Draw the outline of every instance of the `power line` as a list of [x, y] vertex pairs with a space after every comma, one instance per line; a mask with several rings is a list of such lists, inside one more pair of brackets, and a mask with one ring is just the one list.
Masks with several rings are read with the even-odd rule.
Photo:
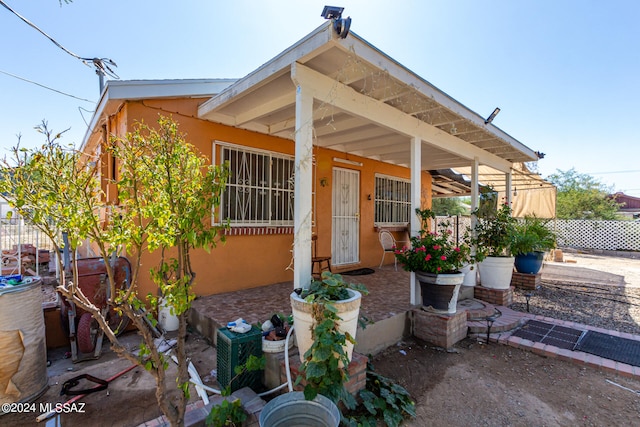
[[597, 172], [591, 172], [586, 174], [593, 175], [598, 175], [615, 174], [632, 173], [636, 173], [640, 172], [640, 170], [627, 170], [623, 171], [617, 171]]
[[90, 67], [89, 63], [92, 63], [95, 68], [97, 74], [102, 76], [107, 75], [118, 80], [119, 77], [110, 66], [117, 67], [114, 61], [108, 58], [84, 58], [68, 50], [54, 39], [30, 21], [15, 11], [2, 0], [0, 0], [0, 4], [27, 24], [42, 34], [58, 47], [68, 54], [81, 61], [86, 65]]
[[19, 76], [13, 74], [2, 70], [0, 70], [0, 73], [4, 74], [29, 83], [39, 86], [43, 88], [75, 99], [92, 103], [96, 102], [88, 99], [82, 98], [66, 93], [52, 88], [36, 82]]

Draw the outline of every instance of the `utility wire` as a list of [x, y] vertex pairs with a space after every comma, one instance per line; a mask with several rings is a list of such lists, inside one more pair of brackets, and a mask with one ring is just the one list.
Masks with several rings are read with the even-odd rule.
[[13, 74], [2, 70], [0, 70], [0, 73], [4, 74], [29, 83], [36, 85], [48, 90], [79, 100], [91, 103], [95, 103], [96, 102], [88, 99], [82, 98], [66, 93], [52, 88], [36, 82]]
[[616, 171], [596, 172], [592, 172], [587, 174], [593, 175], [597, 175], [614, 174], [634, 173], [636, 173], [640, 172], [640, 170], [624, 170], [620, 171]]
[[68, 50], [54, 39], [30, 21], [15, 11], [2, 0], [0, 0], [0, 4], [27, 24], [42, 34], [58, 47], [68, 54], [81, 61], [87, 66], [91, 67], [90, 62], [95, 66], [96, 73], [109, 76], [116, 79], [120, 79], [110, 66], [117, 67], [117, 66], [113, 60], [106, 58], [84, 58]]

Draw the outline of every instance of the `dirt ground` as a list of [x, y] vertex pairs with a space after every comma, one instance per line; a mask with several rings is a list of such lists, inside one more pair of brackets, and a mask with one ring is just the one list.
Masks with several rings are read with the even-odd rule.
[[[373, 358], [373, 364], [376, 371], [395, 380], [409, 391], [416, 403], [417, 417], [405, 425], [412, 426], [640, 426], [640, 380], [622, 377], [564, 361], [543, 357], [530, 352], [494, 343], [488, 345], [468, 339], [456, 344], [454, 353], [432, 348], [430, 344], [413, 340], [400, 343]], [[631, 289], [640, 287], [640, 259], [618, 258], [586, 254], [566, 253], [565, 258], [578, 280], [587, 283], [596, 281], [613, 283]], [[637, 319], [634, 334], [640, 334]], [[619, 310], [628, 310], [622, 304]]]
[[555, 359], [545, 358], [529, 352], [493, 343], [487, 345], [468, 339], [457, 344], [453, 352], [435, 349], [429, 344], [414, 340], [403, 342], [374, 357], [372, 362], [377, 372], [395, 380], [408, 390], [416, 403], [417, 418], [406, 423], [407, 426], [626, 426], [640, 425], [640, 395], [606, 382], [609, 380], [633, 390], [640, 390], [640, 381], [616, 376]]
[[[407, 340], [387, 349], [372, 360], [376, 371], [395, 380], [409, 391], [416, 403], [417, 418], [406, 423], [407, 426], [623, 426], [640, 425], [640, 380], [621, 377], [570, 363], [493, 343], [487, 345], [468, 339], [457, 344], [453, 351], [448, 352], [416, 340]], [[151, 376], [139, 367], [112, 382], [107, 391], [93, 394], [78, 400], [84, 403], [83, 413], [67, 414], [49, 421], [48, 426], [135, 426], [160, 414], [154, 395], [155, 385]], [[130, 363], [119, 359], [106, 350], [99, 363], [88, 362], [73, 365], [62, 353], [50, 353], [50, 387], [35, 404], [62, 402], [68, 399], [59, 395], [61, 384], [67, 379], [85, 372], [106, 378], [128, 367]], [[640, 260], [630, 260], [571, 255], [581, 267], [614, 269], [616, 274], [625, 277], [626, 286], [640, 286]], [[199, 335], [191, 334], [188, 340], [193, 362], [206, 384], [216, 386], [209, 374], [215, 367], [215, 350]], [[0, 416], [0, 426], [35, 426], [35, 417], [41, 413], [37, 411]]]
[[[23, 413], [12, 413], [0, 416], [0, 426], [5, 426], [90, 427], [132, 427], [160, 416], [161, 412], [156, 402], [155, 391], [155, 378], [141, 367], [137, 367], [109, 383], [107, 390], [94, 393], [81, 398], [77, 402], [84, 405], [75, 407], [79, 412], [63, 414], [51, 418], [46, 422], [36, 423], [35, 418], [41, 414], [41, 404], [52, 404], [65, 402], [74, 396], [60, 396], [62, 384], [69, 379], [86, 373], [102, 379], [106, 379], [130, 367], [131, 363], [116, 356], [107, 346], [99, 360], [81, 362], [74, 364], [65, 355], [68, 349], [57, 349], [47, 354], [51, 365], [48, 369], [49, 379], [49, 386], [43, 395], [36, 400], [33, 405], [22, 409]], [[197, 333], [190, 333], [187, 339], [188, 354], [205, 384], [217, 388], [216, 380], [209, 374], [216, 368], [215, 349], [210, 343]], [[137, 347], [139, 340], [138, 335], [133, 332], [125, 334], [121, 337], [123, 343], [132, 349]], [[167, 379], [168, 389], [175, 389], [175, 364], [171, 363]], [[75, 389], [89, 388], [96, 385], [82, 380]], [[191, 388], [192, 402], [198, 399], [195, 391]]]

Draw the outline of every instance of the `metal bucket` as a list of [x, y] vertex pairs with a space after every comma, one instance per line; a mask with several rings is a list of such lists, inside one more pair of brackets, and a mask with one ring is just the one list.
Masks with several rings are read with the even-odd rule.
[[45, 327], [42, 303], [41, 279], [37, 277], [23, 278], [18, 284], [0, 286], [0, 348], [2, 352], [0, 359], [0, 404], [8, 403], [25, 402], [36, 399], [46, 388], [48, 384], [46, 352]]
[[304, 399], [304, 393], [300, 392], [291, 392], [279, 396], [267, 403], [261, 412], [259, 419], [259, 425], [262, 427], [338, 427], [340, 420], [340, 412], [336, 405], [329, 399], [319, 394], [314, 400], [309, 401]]

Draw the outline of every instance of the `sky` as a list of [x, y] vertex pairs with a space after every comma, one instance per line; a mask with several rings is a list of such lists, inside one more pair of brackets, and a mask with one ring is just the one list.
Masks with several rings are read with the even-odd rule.
[[[492, 123], [535, 151], [546, 153], [538, 163], [538, 172], [545, 178], [556, 172], [572, 170], [592, 176], [610, 190], [640, 197], [640, 118], [640, 2], [636, 0], [490, 0], [481, 2], [476, 0], [340, 0], [327, 4], [344, 7], [343, 17], [352, 17], [351, 30], [409, 69], [485, 118], [498, 106], [501, 110]], [[240, 0], [224, 1], [202, 0], [74, 0], [71, 4], [54, 0], [1, 0], [79, 57], [111, 58], [118, 66], [114, 69], [122, 80], [148, 79], [237, 78], [245, 76], [324, 23], [320, 15], [327, 0]], [[67, 53], [0, 5], [0, 156], [21, 139], [21, 146], [34, 147], [45, 141], [33, 128], [45, 120], [54, 132], [65, 130], [63, 141], [80, 146], [99, 96], [99, 80], [93, 69]]]

